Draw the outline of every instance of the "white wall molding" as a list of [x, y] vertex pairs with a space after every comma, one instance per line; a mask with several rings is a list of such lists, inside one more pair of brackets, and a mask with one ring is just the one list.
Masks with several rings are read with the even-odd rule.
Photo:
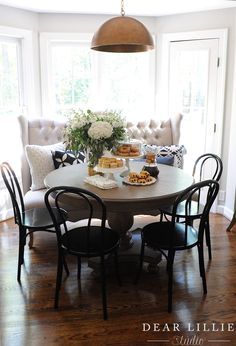
[[231, 220], [233, 216], [234, 212], [234, 211], [222, 205], [218, 205], [216, 211], [218, 213], [224, 216], [229, 220]]

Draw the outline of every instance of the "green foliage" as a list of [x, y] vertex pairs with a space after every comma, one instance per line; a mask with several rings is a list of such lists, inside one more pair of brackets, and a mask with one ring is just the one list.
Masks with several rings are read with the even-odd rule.
[[105, 150], [110, 150], [118, 144], [125, 136], [125, 132], [124, 121], [118, 112], [114, 111], [96, 112], [89, 110], [84, 111], [80, 109], [77, 111], [73, 110], [69, 117], [68, 124], [65, 130], [64, 136], [67, 148], [74, 151], [83, 150], [87, 157], [88, 164], [91, 166], [95, 166]]

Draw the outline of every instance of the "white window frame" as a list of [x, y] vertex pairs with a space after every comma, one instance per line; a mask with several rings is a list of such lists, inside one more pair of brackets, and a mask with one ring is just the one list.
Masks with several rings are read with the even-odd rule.
[[22, 114], [27, 116], [37, 114], [38, 111], [36, 110], [37, 100], [36, 94], [37, 90], [36, 88], [34, 60], [33, 41], [33, 35], [32, 31], [4, 26], [0, 26], [0, 36], [4, 36], [7, 38], [14, 38], [20, 40], [21, 44], [21, 55], [20, 59], [22, 64], [22, 82], [23, 90], [19, 91], [22, 93]]
[[169, 77], [169, 69], [170, 47], [171, 42], [176, 41], [198, 40], [209, 39], [214, 39], [214, 38], [219, 40], [219, 54], [220, 64], [218, 70], [217, 95], [216, 114], [216, 118], [215, 118], [217, 126], [216, 139], [216, 147], [215, 147], [217, 155], [221, 155], [222, 147], [224, 112], [225, 89], [226, 71], [227, 49], [228, 29], [224, 28], [222, 29], [187, 32], [183, 32], [163, 34], [162, 47], [162, 53], [161, 57], [162, 65], [160, 76], [160, 81], [161, 89], [159, 94], [160, 100], [160, 104], [159, 104], [162, 114], [166, 114], [166, 117], [170, 117], [168, 106]]
[[[21, 86], [20, 95], [21, 102], [20, 109], [20, 113], [26, 116], [35, 116], [36, 112], [37, 103], [35, 102], [39, 100], [36, 93], [38, 91], [36, 88], [35, 74], [35, 70], [34, 61], [36, 54], [33, 50], [33, 35], [32, 31], [21, 29], [4, 26], [0, 26], [0, 36], [3, 36], [6, 40], [15, 40], [19, 42], [21, 46], [19, 60], [21, 64], [20, 71]], [[4, 194], [5, 209], [0, 211], [0, 220], [4, 220], [13, 216], [13, 211], [10, 199], [2, 179], [1, 177], [0, 182], [0, 196], [2, 193], [1, 199]], [[20, 179], [19, 172], [16, 172], [19, 179]]]
[[18, 107], [15, 108], [19, 109], [22, 109], [23, 105], [23, 98], [24, 92], [22, 88], [20, 87], [23, 87], [22, 73], [23, 73], [22, 59], [21, 44], [21, 40], [20, 42], [19, 38], [6, 36], [4, 35], [0, 35], [0, 43], [4, 42], [5, 43], [11, 43], [16, 45], [16, 49], [17, 61], [19, 64], [20, 65], [18, 69], [17, 70], [18, 74], [19, 86], [19, 100], [20, 102]]
[[46, 118], [50, 114], [54, 114], [53, 101], [54, 97], [52, 94], [53, 89], [51, 85], [51, 72], [52, 68], [51, 63], [51, 47], [54, 42], [61, 42], [65, 41], [66, 43], [73, 42], [83, 43], [87, 43], [91, 42], [92, 38], [92, 34], [86, 33], [51, 33], [45, 32], [40, 34], [40, 51], [41, 85], [42, 107], [42, 113]]
[[[54, 95], [52, 95], [53, 87], [50, 85], [51, 81], [51, 47], [53, 43], [57, 42], [61, 42], [65, 41], [67, 43], [72, 42], [70, 43], [77, 42], [83, 44], [87, 43], [89, 47], [90, 46], [93, 35], [92, 33], [56, 33], [42, 32], [40, 35], [40, 54], [41, 76], [41, 85], [42, 107], [42, 113], [45, 118], [49, 114], [54, 114], [53, 101]], [[151, 85], [151, 90], [153, 97], [153, 112], [155, 115], [156, 109], [156, 82], [155, 65], [156, 57], [154, 53], [150, 58], [150, 73], [149, 77]], [[96, 81], [98, 84], [95, 89], [100, 90], [99, 83], [100, 75], [97, 67], [99, 63], [100, 57], [99, 57], [93, 61], [93, 66], [97, 72]], [[144, 117], [148, 116], [145, 113]]]

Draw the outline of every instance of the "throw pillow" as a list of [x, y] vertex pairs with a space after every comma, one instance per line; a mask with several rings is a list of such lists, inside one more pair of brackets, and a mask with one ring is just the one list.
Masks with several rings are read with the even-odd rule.
[[150, 151], [155, 153], [157, 157], [157, 162], [159, 163], [171, 165], [175, 166], [179, 168], [183, 168], [183, 156], [186, 152], [185, 146], [181, 145], [160, 146], [152, 145], [145, 145], [144, 148], [144, 152], [146, 152]]
[[57, 150], [64, 150], [65, 148], [63, 143], [55, 143], [57, 144], [43, 146], [37, 145], [26, 145], [25, 148], [26, 156], [29, 164], [32, 182], [31, 189], [33, 191], [45, 188], [44, 181], [47, 174], [54, 170], [54, 166], [51, 152]]
[[57, 169], [68, 165], [72, 165], [81, 163], [85, 161], [85, 156], [82, 152], [74, 153], [70, 151], [66, 150], [67, 151], [61, 151], [57, 150], [53, 152], [52, 151], [52, 156], [55, 169]]
[[171, 156], [164, 157], [166, 156], [162, 157], [164, 156], [160, 156], [158, 157], [157, 158], [157, 163], [164, 164], [172, 166], [174, 165], [174, 156], [170, 157]]

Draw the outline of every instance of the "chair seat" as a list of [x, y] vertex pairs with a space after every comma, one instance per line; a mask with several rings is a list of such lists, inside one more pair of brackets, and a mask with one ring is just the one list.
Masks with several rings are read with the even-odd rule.
[[[22, 223], [25, 228], [36, 229], [41, 229], [50, 228], [54, 227], [52, 219], [47, 209], [48, 208], [36, 208], [38, 209], [32, 208], [34, 209], [27, 210], [23, 213], [21, 215], [22, 219]], [[53, 211], [56, 216], [56, 217], [58, 224], [62, 224], [66, 216], [66, 212], [64, 210], [62, 218], [58, 211], [54, 207]]]
[[[173, 230], [173, 226], [171, 222], [158, 222], [149, 224], [143, 228], [142, 232], [143, 234], [143, 238], [148, 247], [155, 249], [161, 249], [166, 250], [170, 249], [171, 239]], [[188, 226], [182, 223], [174, 223], [173, 248], [175, 250], [180, 250], [190, 248], [196, 245], [198, 241], [198, 233], [192, 226]], [[185, 232], [187, 226], [187, 240], [185, 238]]]
[[100, 256], [103, 248], [105, 255], [111, 252], [117, 247], [119, 246], [119, 236], [117, 232], [108, 228], [104, 228], [104, 241], [101, 245], [101, 228], [98, 226], [92, 226], [90, 234], [89, 243], [90, 247], [87, 250], [88, 236], [88, 232], [87, 227], [83, 227], [75, 228], [63, 234], [61, 240], [62, 245], [66, 251], [69, 247], [69, 253], [81, 256], [86, 256], [91, 257]]
[[[196, 219], [199, 218], [203, 211], [204, 207], [202, 204], [198, 204], [196, 201], [192, 201], [190, 207], [188, 214], [188, 218]], [[185, 208], [185, 203], [183, 202], [178, 205], [176, 213], [176, 217], [185, 217], [186, 213]], [[161, 208], [161, 212], [167, 215], [169, 215], [171, 216], [173, 212], [173, 205], [172, 205], [168, 207]]]

